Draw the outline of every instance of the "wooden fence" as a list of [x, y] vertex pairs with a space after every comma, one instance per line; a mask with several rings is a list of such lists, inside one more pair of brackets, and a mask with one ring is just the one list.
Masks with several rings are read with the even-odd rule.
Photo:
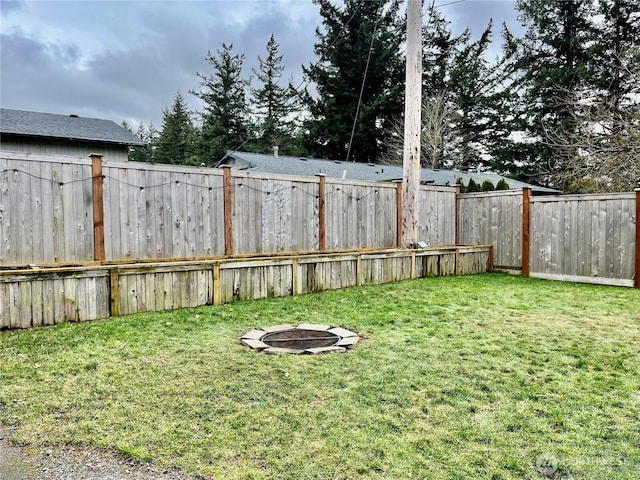
[[[177, 166], [103, 162], [96, 156], [92, 160], [63, 157], [36, 160], [14, 154], [10, 157], [0, 157], [0, 267], [57, 264], [101, 264], [147, 260], [211, 259], [224, 255], [262, 255], [286, 252], [327, 252], [344, 249], [398, 247], [401, 228], [398, 213], [401, 204], [399, 184], [371, 183], [317, 177], [313, 178]], [[640, 228], [636, 228], [640, 193], [599, 196], [556, 196], [532, 197], [530, 190], [457, 195], [454, 187], [420, 186], [419, 239], [431, 245], [492, 244], [496, 267], [522, 270], [524, 275], [640, 287]]]
[[495, 268], [518, 269], [522, 267], [522, 216], [523, 196], [521, 191], [508, 191], [484, 193], [459, 194], [458, 199], [458, 221], [459, 243], [471, 245], [478, 244], [492, 244], [494, 249], [494, 264]]
[[548, 197], [534, 197], [530, 198], [529, 273], [532, 277], [624, 286], [634, 286], [635, 261], [638, 255], [638, 247], [636, 243], [637, 216], [636, 195], [628, 193], [624, 194], [556, 196]]
[[496, 268], [521, 269], [524, 275], [541, 278], [611, 285], [640, 287], [640, 229], [637, 224], [640, 213], [640, 192], [599, 195], [533, 196], [528, 188], [521, 192], [494, 192], [458, 195], [459, 242], [469, 244], [491, 244], [494, 249], [494, 263]]
[[150, 263], [3, 271], [0, 277], [0, 328], [26, 328], [72, 321], [84, 321], [141, 312], [158, 311], [225, 303], [233, 300], [277, 297], [335, 289], [358, 285], [373, 285], [413, 278], [486, 272], [491, 266], [491, 246], [451, 247], [422, 250], [373, 250], [366, 252], [321, 253], [302, 255], [278, 255], [267, 257], [226, 258], [199, 261]]
[[[44, 161], [16, 156], [0, 157], [0, 266], [17, 266], [29, 264], [75, 264], [93, 261], [105, 262], [156, 259], [182, 259], [216, 257], [221, 255], [321, 251], [341, 249], [394, 247], [398, 245], [397, 185], [330, 179], [261, 174], [239, 171], [143, 164], [103, 162], [97, 156], [91, 160], [50, 157]], [[420, 197], [424, 207], [420, 220], [420, 239], [431, 245], [455, 244], [455, 187], [421, 186]]]

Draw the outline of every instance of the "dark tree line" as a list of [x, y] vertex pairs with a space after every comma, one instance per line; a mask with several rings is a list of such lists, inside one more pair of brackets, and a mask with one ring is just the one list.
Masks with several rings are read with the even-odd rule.
[[[442, 12], [432, 6], [425, 14], [423, 33], [423, 115], [422, 164], [437, 168], [448, 168], [489, 170], [534, 183], [542, 183], [571, 191], [606, 191], [632, 188], [640, 173], [640, 83], [638, 66], [640, 58], [640, 4], [634, 0], [519, 0], [516, 5], [526, 33], [519, 39], [502, 25], [502, 55], [491, 61], [486, 54], [495, 36], [492, 22], [475, 39], [469, 29], [455, 36]], [[202, 101], [203, 111], [191, 113], [179, 91], [171, 107], [164, 110], [161, 131], [141, 125], [137, 132], [151, 147], [132, 151], [132, 159], [157, 162], [213, 165], [232, 149], [270, 154], [276, 145], [281, 153], [362, 162], [396, 162], [401, 158], [404, 75], [403, 43], [405, 22], [399, 0], [348, 0], [338, 3], [331, 0], [314, 0], [324, 21], [316, 31], [315, 62], [302, 68], [306, 80], [303, 89], [282, 78], [285, 63], [273, 34], [267, 42], [265, 58], [259, 57], [251, 79], [243, 76], [245, 56], [224, 43], [219, 51], [207, 53], [208, 73], [198, 73], [200, 88], [190, 92]]]

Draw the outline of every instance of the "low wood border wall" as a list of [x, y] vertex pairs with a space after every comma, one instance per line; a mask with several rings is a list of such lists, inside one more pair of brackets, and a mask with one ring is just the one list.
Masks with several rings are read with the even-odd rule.
[[359, 285], [373, 285], [420, 277], [471, 274], [485, 272], [492, 269], [492, 246], [453, 246], [420, 250], [388, 250], [306, 254], [269, 257], [237, 257], [190, 261], [109, 265], [0, 271], [0, 329], [14, 329], [57, 324], [72, 321], [85, 321], [152, 311], [160, 311], [224, 303], [239, 300], [289, 296]]

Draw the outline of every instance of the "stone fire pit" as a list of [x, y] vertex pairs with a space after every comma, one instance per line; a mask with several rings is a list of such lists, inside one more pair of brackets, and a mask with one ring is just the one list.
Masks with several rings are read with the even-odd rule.
[[341, 327], [334, 327], [326, 325], [304, 323], [297, 326], [289, 325], [281, 325], [257, 328], [248, 332], [241, 337], [241, 343], [255, 350], [270, 354], [309, 354], [332, 353], [343, 353], [351, 346], [359, 342], [359, 337], [356, 333]]

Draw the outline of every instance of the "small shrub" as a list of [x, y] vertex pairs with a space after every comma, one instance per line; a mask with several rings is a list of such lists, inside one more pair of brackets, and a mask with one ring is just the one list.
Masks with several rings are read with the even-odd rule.
[[471, 178], [468, 183], [467, 187], [466, 188], [466, 193], [471, 193], [478, 192], [482, 191], [480, 185], [473, 180], [473, 178]]
[[503, 178], [499, 180], [496, 185], [496, 190], [508, 190], [510, 189], [509, 185], [505, 180], [504, 178]]
[[493, 183], [489, 180], [484, 180], [481, 186], [481, 190], [484, 192], [493, 191], [496, 189]]

